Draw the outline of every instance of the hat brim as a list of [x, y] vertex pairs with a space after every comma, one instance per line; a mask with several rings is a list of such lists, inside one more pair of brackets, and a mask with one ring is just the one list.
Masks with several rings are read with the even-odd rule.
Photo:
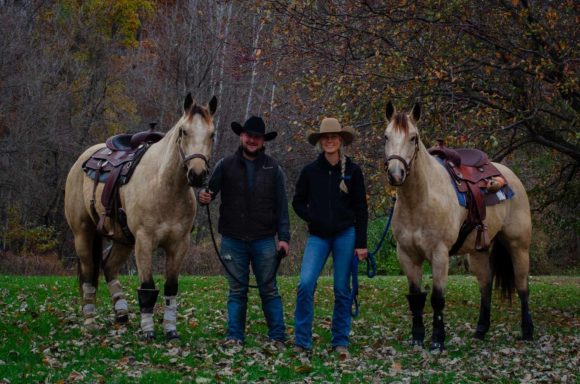
[[[241, 133], [245, 131], [242, 125], [236, 122], [231, 122], [231, 127], [234, 133], [239, 136]], [[264, 137], [264, 141], [270, 141], [274, 139], [277, 135], [277, 132], [274, 131], [266, 133], [264, 135], [260, 135]], [[251, 132], [251, 134], [258, 135], [257, 133], [253, 132]]]
[[[345, 145], [349, 145], [353, 142], [354, 138], [354, 134], [351, 132], [344, 130], [346, 128], [343, 128], [343, 131], [339, 132], [334, 132], [337, 134], [341, 136], [343, 141], [344, 146]], [[310, 144], [314, 146], [318, 143], [319, 139], [323, 135], [327, 133], [313, 132], [308, 135], [307, 139]]]

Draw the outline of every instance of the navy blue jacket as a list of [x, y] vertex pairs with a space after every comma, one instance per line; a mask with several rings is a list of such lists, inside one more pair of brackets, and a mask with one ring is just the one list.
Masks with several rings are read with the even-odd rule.
[[292, 204], [297, 215], [308, 223], [309, 233], [321, 237], [330, 237], [346, 229], [351, 226], [355, 227], [356, 238], [355, 243], [355, 248], [367, 248], [367, 230], [368, 214], [364, 178], [360, 167], [347, 157], [344, 177], [349, 193], [346, 194], [339, 189], [341, 178], [341, 171], [340, 162], [333, 166], [326, 159], [322, 152], [315, 161], [305, 166], [302, 170], [296, 185], [294, 198]]

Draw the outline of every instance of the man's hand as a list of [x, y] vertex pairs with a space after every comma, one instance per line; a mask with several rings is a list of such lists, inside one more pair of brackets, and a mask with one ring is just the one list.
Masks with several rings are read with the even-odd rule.
[[355, 254], [359, 260], [359, 261], [363, 261], [367, 258], [368, 254], [368, 250], [365, 248], [359, 248], [355, 249]]
[[212, 200], [212, 195], [215, 193], [207, 189], [202, 189], [199, 193], [198, 195], [198, 199], [200, 204], [205, 205], [210, 204]]
[[285, 241], [279, 241], [278, 243], [277, 250], [280, 255], [281, 253], [281, 257], [283, 258], [286, 257], [289, 253], [289, 244]]

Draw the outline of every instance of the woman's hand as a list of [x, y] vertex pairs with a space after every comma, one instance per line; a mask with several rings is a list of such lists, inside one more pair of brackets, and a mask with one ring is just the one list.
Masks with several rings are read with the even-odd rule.
[[368, 254], [368, 252], [367, 248], [356, 248], [355, 250], [355, 254], [359, 260], [359, 261], [363, 261], [367, 258]]

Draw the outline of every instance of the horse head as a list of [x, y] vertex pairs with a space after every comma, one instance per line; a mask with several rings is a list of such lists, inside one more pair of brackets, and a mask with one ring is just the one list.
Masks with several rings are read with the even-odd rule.
[[403, 184], [407, 175], [410, 171], [419, 147], [419, 133], [416, 124], [420, 120], [421, 111], [419, 103], [415, 104], [410, 114], [403, 112], [396, 113], [393, 104], [389, 101], [386, 107], [386, 116], [388, 124], [384, 134], [385, 138], [385, 154], [386, 158], [385, 165], [387, 172], [389, 183], [394, 186], [399, 186]]
[[183, 115], [178, 123], [177, 144], [181, 158], [181, 162], [187, 173], [187, 179], [190, 186], [197, 187], [201, 187], [209, 173], [209, 165], [208, 161], [212, 148], [215, 128], [214, 127], [213, 119], [217, 106], [217, 100], [215, 96], [210, 100], [209, 105], [205, 106], [197, 104], [189, 92], [184, 102], [184, 110]]

